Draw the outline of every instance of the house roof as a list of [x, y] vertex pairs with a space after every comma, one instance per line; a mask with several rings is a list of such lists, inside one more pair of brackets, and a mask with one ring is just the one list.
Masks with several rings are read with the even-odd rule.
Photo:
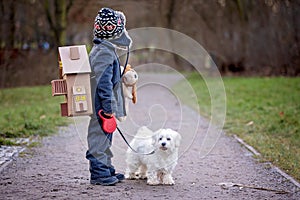
[[[86, 47], [85, 45], [78, 45], [74, 46], [66, 46], [60, 47], [58, 48], [61, 61], [62, 61], [63, 71], [63, 75], [67, 74], [82, 73], [89, 73], [91, 72], [89, 60], [87, 52]], [[73, 50], [75, 50], [75, 57], [71, 58], [72, 57], [71, 52]]]

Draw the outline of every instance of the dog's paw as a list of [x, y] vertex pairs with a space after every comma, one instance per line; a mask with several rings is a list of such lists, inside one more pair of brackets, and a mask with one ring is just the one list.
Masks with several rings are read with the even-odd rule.
[[134, 180], [135, 179], [139, 179], [137, 175], [135, 174], [137, 173], [126, 173], [125, 176], [126, 179]]
[[147, 179], [147, 178], [146, 174], [138, 174], [136, 175], [140, 178], [138, 179], [144, 179], [142, 180], [146, 179]]
[[157, 180], [147, 180], [147, 184], [153, 186], [158, 185], [161, 183]]
[[168, 176], [165, 176], [162, 182], [162, 184], [167, 185], [174, 185], [175, 183], [172, 177]]
[[174, 185], [176, 183], [173, 181], [166, 181], [161, 184], [168, 185]]

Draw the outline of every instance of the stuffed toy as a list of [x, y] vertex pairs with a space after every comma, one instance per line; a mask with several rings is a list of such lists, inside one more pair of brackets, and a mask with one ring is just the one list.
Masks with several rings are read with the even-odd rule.
[[[136, 104], [137, 100], [137, 89], [136, 84], [138, 80], [138, 76], [136, 71], [128, 64], [125, 69], [125, 71], [122, 77], [123, 91], [124, 96], [125, 100], [125, 107], [127, 114], [129, 111], [129, 102], [132, 101], [132, 103]], [[127, 118], [125, 117], [124, 117], [117, 118], [121, 121], [123, 121]], [[124, 67], [121, 66], [121, 70], [123, 73]]]

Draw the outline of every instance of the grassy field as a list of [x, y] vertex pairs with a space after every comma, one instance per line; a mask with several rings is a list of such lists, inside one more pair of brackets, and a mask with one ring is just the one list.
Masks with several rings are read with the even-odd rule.
[[42, 86], [40, 87], [26, 87], [10, 89], [0, 89], [0, 145], [11, 145], [15, 143], [10, 138], [23, 137], [28, 137], [34, 135], [39, 135], [44, 136], [53, 133], [57, 130], [57, 126], [65, 125], [68, 119], [60, 117], [60, 104], [63, 100], [63, 97], [51, 97], [51, 86]]
[[[249, 78], [225, 77], [223, 79], [226, 91], [227, 111], [225, 126], [224, 128], [227, 134], [236, 134], [257, 150], [262, 154], [261, 161], [269, 161], [287, 172], [298, 180], [300, 180], [300, 78], [285, 78], [281, 77], [275, 78]], [[205, 82], [197, 75], [193, 73], [188, 79], [197, 95], [201, 114], [208, 117], [210, 114], [210, 96]], [[180, 88], [180, 85], [176, 87]]]

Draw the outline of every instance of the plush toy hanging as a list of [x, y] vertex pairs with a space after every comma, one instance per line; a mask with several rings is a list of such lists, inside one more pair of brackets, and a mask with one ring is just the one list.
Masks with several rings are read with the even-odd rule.
[[[137, 89], [136, 84], [138, 80], [138, 76], [136, 71], [128, 64], [125, 69], [125, 71], [122, 77], [123, 91], [123, 92], [125, 99], [125, 106], [126, 112], [129, 112], [129, 101], [131, 101], [135, 104], [137, 101]], [[118, 119], [121, 121], [123, 121], [127, 118], [125, 117]], [[122, 69], [123, 70], [124, 70], [123, 66]]]

